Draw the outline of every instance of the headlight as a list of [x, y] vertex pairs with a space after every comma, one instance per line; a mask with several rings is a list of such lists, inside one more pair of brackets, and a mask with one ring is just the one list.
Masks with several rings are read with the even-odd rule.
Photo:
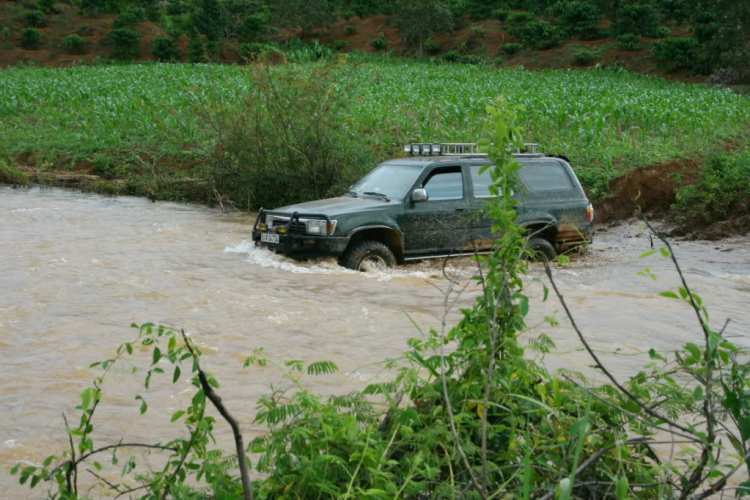
[[334, 232], [336, 225], [336, 221], [332, 221], [331, 220], [329, 224], [326, 220], [320, 220], [315, 219], [306, 221], [306, 233], [313, 235], [322, 235], [331, 234]]

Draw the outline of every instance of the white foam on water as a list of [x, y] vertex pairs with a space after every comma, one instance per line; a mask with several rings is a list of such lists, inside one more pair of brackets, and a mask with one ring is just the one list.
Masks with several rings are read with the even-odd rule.
[[272, 268], [294, 273], [303, 274], [355, 275], [380, 281], [386, 281], [396, 278], [407, 278], [438, 279], [442, 278], [442, 272], [440, 268], [428, 269], [417, 269], [412, 265], [403, 266], [393, 269], [370, 271], [363, 273], [345, 268], [339, 265], [334, 258], [326, 258], [312, 259], [305, 261], [296, 261], [273, 252], [265, 248], [259, 248], [251, 241], [245, 240], [235, 246], [226, 246], [224, 253], [235, 253], [247, 255], [247, 263], [267, 268]]

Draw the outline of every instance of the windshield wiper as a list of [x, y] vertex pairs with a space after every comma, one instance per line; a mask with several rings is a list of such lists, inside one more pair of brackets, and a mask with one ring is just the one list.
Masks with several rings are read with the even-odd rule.
[[386, 194], [377, 192], [364, 192], [363, 195], [365, 195], [377, 197], [385, 200], [386, 201], [390, 201], [389, 197]]
[[347, 194], [353, 197], [358, 197], [358, 193], [356, 191], [350, 190]]

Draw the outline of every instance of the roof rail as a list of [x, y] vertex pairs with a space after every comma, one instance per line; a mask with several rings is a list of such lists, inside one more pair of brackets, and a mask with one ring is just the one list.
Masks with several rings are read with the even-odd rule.
[[[404, 146], [404, 152], [411, 154], [413, 156], [456, 156], [469, 157], [473, 156], [482, 157], [486, 157], [487, 153], [479, 152], [480, 146], [476, 143], [409, 143]], [[538, 143], [524, 143], [524, 148], [518, 148], [517, 154], [537, 154]]]

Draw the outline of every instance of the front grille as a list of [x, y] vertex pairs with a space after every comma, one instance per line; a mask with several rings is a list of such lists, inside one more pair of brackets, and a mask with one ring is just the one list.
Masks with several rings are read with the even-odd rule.
[[[306, 223], [295, 220], [288, 226], [288, 234], [306, 234]], [[272, 224], [272, 228], [277, 228], [281, 226], [287, 226], [288, 221], [284, 220], [280, 220], [274, 219]]]

